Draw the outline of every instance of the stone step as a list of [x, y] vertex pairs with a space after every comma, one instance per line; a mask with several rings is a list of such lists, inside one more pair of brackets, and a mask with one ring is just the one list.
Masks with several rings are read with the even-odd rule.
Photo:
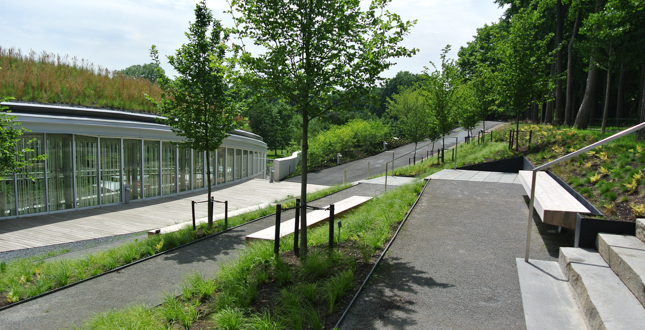
[[638, 300], [645, 306], [645, 243], [634, 236], [607, 234], [602, 233], [598, 235], [598, 250], [605, 261], [631, 291]]
[[645, 242], [645, 219], [637, 219], [636, 222], [636, 237], [640, 239], [641, 241]]
[[527, 330], [558, 329], [565, 330], [569, 329], [574, 330], [588, 329], [585, 322], [585, 318], [573, 291], [557, 262], [531, 259], [528, 263], [518, 257], [516, 261]]
[[561, 268], [572, 286], [585, 316], [589, 329], [605, 329], [609, 330], [618, 329], [643, 329], [645, 325], [645, 309], [632, 293], [611, 269], [599, 253], [589, 249], [562, 247], [560, 251], [559, 263]]

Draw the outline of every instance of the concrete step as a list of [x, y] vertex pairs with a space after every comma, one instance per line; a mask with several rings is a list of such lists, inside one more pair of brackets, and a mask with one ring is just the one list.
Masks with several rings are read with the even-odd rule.
[[602, 233], [598, 235], [598, 250], [605, 261], [631, 291], [638, 300], [645, 306], [645, 243], [634, 236], [607, 234]]
[[645, 219], [637, 219], [636, 222], [636, 237], [640, 239], [641, 241], [645, 242]]
[[527, 263], [519, 257], [516, 261], [517, 266], [527, 330], [558, 329], [565, 330], [569, 329], [574, 330], [588, 329], [585, 322], [585, 318], [573, 291], [557, 262], [540, 260], [531, 260]]
[[645, 329], [645, 309], [641, 304], [603, 259], [601, 255], [593, 250], [578, 248], [560, 248], [560, 255], [559, 260], [560, 266], [576, 293], [587, 322], [589, 329], [605, 329], [609, 330], [618, 329]]

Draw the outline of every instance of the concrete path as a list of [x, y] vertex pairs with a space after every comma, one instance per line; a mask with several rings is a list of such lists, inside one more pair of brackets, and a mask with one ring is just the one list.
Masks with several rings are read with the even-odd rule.
[[[370, 281], [342, 324], [341, 329], [525, 329], [525, 323], [521, 293], [517, 273], [516, 258], [524, 256], [528, 210], [523, 197], [522, 185], [484, 182], [449, 180], [431, 180], [405, 225]], [[530, 254], [532, 258], [553, 261], [535, 227]]]
[[[27, 329], [31, 330], [46, 329], [57, 329], [81, 324], [96, 313], [135, 304], [157, 305], [162, 302], [164, 295], [172, 292], [179, 293], [184, 278], [189, 274], [200, 272], [207, 277], [212, 277], [219, 269], [219, 265], [223, 262], [236, 258], [245, 247], [245, 236], [275, 223], [275, 217], [269, 217], [259, 221], [243, 226], [231, 231], [134, 265], [117, 272], [111, 273], [52, 294], [0, 311], [0, 329]], [[383, 185], [361, 184], [312, 202], [313, 206], [324, 206], [355, 195], [374, 196], [383, 191]], [[294, 210], [282, 213], [283, 220], [295, 217]]]
[[[38, 247], [131, 233], [139, 232], [186, 222], [192, 221], [191, 200], [200, 201], [208, 199], [206, 189], [197, 192], [132, 202], [128, 204], [120, 204], [61, 213], [56, 213], [5, 220], [0, 220], [0, 252]], [[242, 211], [256, 208], [260, 205], [284, 199], [290, 196], [300, 196], [300, 185], [292, 182], [281, 182], [271, 183], [267, 180], [259, 179], [253, 179], [237, 183], [215, 187], [213, 193], [214, 200], [229, 200], [229, 212]], [[196, 206], [196, 218], [203, 218], [207, 217], [207, 204], [203, 203]], [[215, 214], [223, 216], [224, 208], [223, 204], [215, 204]], [[308, 184], [308, 191], [311, 192], [325, 188], [327, 186]]]
[[[394, 158], [398, 158], [404, 154], [408, 154], [394, 162], [396, 168], [409, 165], [409, 158], [413, 158], [414, 145], [413, 143], [395, 149], [386, 151], [374, 156], [369, 157], [323, 170], [312, 172], [308, 174], [308, 184], [327, 185], [332, 185], [342, 183], [345, 170], [346, 170], [346, 182], [353, 182], [368, 179], [368, 161], [370, 164], [369, 173], [369, 177], [381, 174], [385, 172], [387, 162], [391, 162], [388, 166], [391, 171], [391, 163], [394, 153]], [[468, 133], [464, 130], [460, 128], [454, 130], [451, 134], [445, 137], [445, 148], [449, 148], [455, 145], [455, 137], [459, 137], [459, 142], [463, 142]], [[417, 155], [417, 159], [426, 158], [427, 153], [432, 148], [433, 144], [426, 141], [418, 143]], [[486, 128], [489, 129], [501, 124], [503, 122], [486, 121]], [[300, 182], [302, 177], [299, 176], [284, 180], [288, 182]], [[437, 141], [434, 145], [435, 150], [442, 147], [442, 141]], [[473, 132], [475, 133], [481, 129], [481, 122]]]

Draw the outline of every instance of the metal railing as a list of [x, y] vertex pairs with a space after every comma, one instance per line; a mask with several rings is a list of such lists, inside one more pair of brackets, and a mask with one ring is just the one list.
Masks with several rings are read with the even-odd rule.
[[525, 257], [525, 262], [529, 261], [531, 235], [535, 196], [537, 171], [542, 171], [562, 162], [587, 152], [600, 146], [639, 130], [645, 128], [645, 122], [641, 123], [628, 129], [624, 130], [602, 140], [570, 153], [557, 159], [535, 168], [532, 171], [532, 179], [528, 218], [527, 233], [527, 239]]

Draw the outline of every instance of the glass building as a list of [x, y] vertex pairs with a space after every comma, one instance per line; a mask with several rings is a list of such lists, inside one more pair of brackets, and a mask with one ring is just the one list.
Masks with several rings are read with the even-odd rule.
[[32, 132], [23, 135], [19, 147], [33, 149], [25, 156], [30, 157], [46, 154], [47, 158], [17, 172], [3, 174], [0, 183], [0, 219], [55, 212], [63, 212], [77, 209], [122, 203], [128, 198], [133, 201], [177, 194], [206, 188], [208, 184], [215, 186], [265, 175], [267, 147], [260, 136], [245, 131], [233, 130], [217, 150], [209, 153], [209, 158], [207, 163], [207, 153], [178, 147], [176, 143], [182, 140], [167, 127], [157, 122], [158, 116], [118, 111], [8, 102], [2, 105], [7, 105], [20, 123]]

